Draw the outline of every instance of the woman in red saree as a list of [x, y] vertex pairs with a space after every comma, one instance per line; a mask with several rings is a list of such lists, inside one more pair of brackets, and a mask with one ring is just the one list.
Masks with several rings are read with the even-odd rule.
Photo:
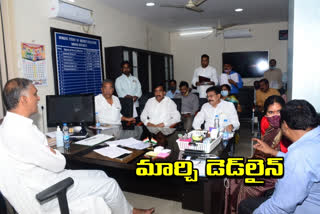
[[[287, 152], [287, 148], [290, 144], [282, 135], [280, 127], [280, 112], [282, 108], [285, 104], [284, 100], [279, 96], [271, 96], [264, 102], [264, 109], [265, 115], [261, 121], [261, 128], [262, 140], [274, 149], [278, 151]], [[264, 186], [245, 186], [243, 180], [244, 179], [228, 179], [225, 192], [225, 205], [224, 214], [238, 214], [238, 206], [242, 200], [251, 197], [258, 197], [263, 195], [267, 191], [274, 188], [277, 179], [270, 178], [272, 179], [262, 179], [266, 182]], [[254, 153], [253, 158], [260, 158], [265, 159], [271, 156], [256, 150]]]

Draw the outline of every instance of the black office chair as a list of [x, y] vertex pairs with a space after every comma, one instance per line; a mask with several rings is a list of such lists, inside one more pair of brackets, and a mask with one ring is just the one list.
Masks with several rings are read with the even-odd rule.
[[181, 98], [172, 98], [172, 99], [175, 103], [177, 105], [177, 109], [181, 114], [181, 110], [182, 102]]
[[142, 95], [139, 99], [139, 104], [140, 112], [142, 113], [144, 109], [145, 105], [149, 99], [153, 97], [154, 95], [153, 93], [149, 92], [143, 94]]
[[[121, 114], [126, 117], [133, 117], [133, 113], [134, 103], [132, 99], [126, 98], [119, 98], [121, 105]], [[122, 125], [122, 128], [125, 130], [133, 130], [134, 128], [134, 124], [125, 121], [121, 121]]]
[[[48, 200], [56, 196], [57, 196], [59, 204], [60, 212], [62, 214], [69, 214], [69, 210], [68, 203], [66, 195], [67, 190], [74, 182], [72, 178], [69, 177], [51, 186], [37, 194], [36, 197], [40, 204], [46, 203]], [[1, 210], [0, 208], [1, 213], [9, 214], [14, 213], [12, 214], [17, 214], [17, 213], [14, 208], [6, 198], [0, 193]]]
[[206, 103], [208, 102], [207, 98], [199, 98], [199, 110], [201, 110], [202, 106]]

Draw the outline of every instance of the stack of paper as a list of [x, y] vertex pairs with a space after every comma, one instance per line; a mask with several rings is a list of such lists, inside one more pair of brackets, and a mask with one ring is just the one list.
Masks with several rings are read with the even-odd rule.
[[75, 142], [75, 144], [83, 145], [88, 146], [94, 146], [94, 145], [102, 143], [112, 138], [113, 138], [113, 136], [104, 134], [100, 134], [93, 136], [89, 138]]
[[106, 147], [94, 150], [94, 152], [96, 152], [104, 156], [106, 156], [110, 158], [115, 158], [120, 156], [124, 154], [131, 154], [132, 152], [128, 150], [118, 147], [108, 146], [110, 147]]
[[149, 143], [145, 143], [141, 141], [137, 140], [133, 138], [129, 138], [127, 139], [120, 140], [114, 141], [109, 141], [105, 143], [109, 145], [110, 146], [121, 146], [129, 148], [138, 150], [142, 150], [147, 148], [151, 145]]
[[228, 80], [230, 79], [236, 82], [239, 82], [239, 78], [238, 73], [234, 73], [230, 75], [229, 75], [225, 73], [223, 73], [222, 75], [221, 73], [220, 81], [220, 85], [227, 84], [231, 86], [231, 85]]

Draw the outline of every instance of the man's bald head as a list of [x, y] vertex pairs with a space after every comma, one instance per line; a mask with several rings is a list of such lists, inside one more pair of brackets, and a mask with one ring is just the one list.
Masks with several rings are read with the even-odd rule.
[[16, 108], [19, 102], [21, 95], [22, 95], [27, 91], [29, 87], [32, 83], [32, 81], [24, 78], [16, 78], [9, 80], [5, 85], [3, 92], [3, 97], [5, 105], [8, 111]]

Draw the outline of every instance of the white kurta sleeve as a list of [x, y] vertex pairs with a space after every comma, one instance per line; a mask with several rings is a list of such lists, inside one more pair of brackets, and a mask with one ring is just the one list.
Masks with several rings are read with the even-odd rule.
[[146, 104], [140, 117], [141, 119], [141, 120], [146, 127], [147, 125], [148, 124], [150, 120], [148, 119], [150, 108], [151, 107], [152, 107], [150, 99], [149, 99]]
[[218, 85], [219, 81], [218, 80], [217, 73], [215, 68], [212, 68], [212, 74], [210, 80], [216, 84], [214, 85]]
[[197, 83], [199, 79], [198, 78], [198, 73], [196, 68], [194, 71], [194, 74], [192, 80], [192, 85], [195, 86], [196, 86], [196, 81]]
[[139, 99], [142, 95], [142, 93], [140, 81], [137, 79], [136, 78], [137, 82], [137, 86], [135, 94], [135, 97], [136, 95]]
[[122, 87], [121, 84], [121, 80], [118, 78], [120, 78], [119, 76], [116, 80], [115, 84], [115, 88], [119, 98], [120, 96], [121, 98], [126, 96], [128, 94], [125, 94], [125, 92]]
[[227, 103], [229, 104], [228, 109], [228, 116], [230, 121], [231, 122], [229, 123], [233, 125], [233, 129], [234, 131], [239, 129], [240, 126], [240, 122], [239, 121], [237, 112], [233, 103]]
[[195, 130], [200, 129], [201, 129], [201, 125], [204, 123], [205, 119], [205, 113], [203, 107], [202, 107], [200, 111], [195, 117], [192, 125]]
[[177, 107], [176, 105], [173, 101], [169, 100], [170, 101], [168, 105], [168, 112], [169, 110], [168, 115], [169, 113], [170, 117], [168, 121], [164, 121], [165, 128], [166, 127], [170, 127], [172, 125], [177, 123], [181, 121], [181, 116], [178, 110], [177, 111]]

